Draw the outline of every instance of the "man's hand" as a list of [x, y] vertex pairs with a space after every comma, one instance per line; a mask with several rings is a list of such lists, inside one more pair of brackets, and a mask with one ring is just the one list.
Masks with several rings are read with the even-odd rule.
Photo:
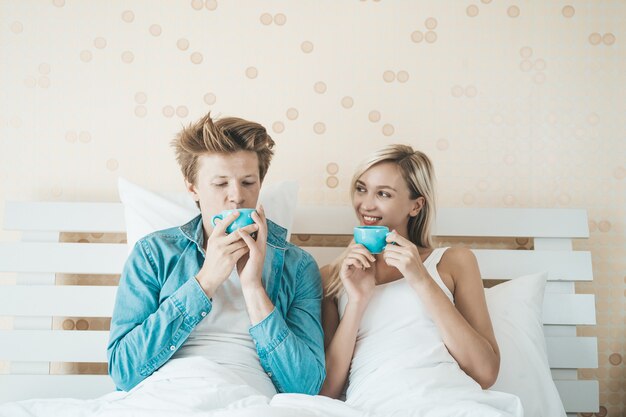
[[238, 261], [237, 265], [242, 287], [247, 289], [262, 288], [262, 274], [266, 253], [267, 231], [267, 222], [263, 208], [260, 204], [251, 216], [254, 221], [257, 228], [256, 241], [251, 235], [252, 231], [241, 228], [232, 234], [238, 234], [248, 250]]
[[247, 230], [241, 229], [237, 232], [246, 244], [248, 249], [246, 255], [241, 257], [237, 263], [242, 289], [248, 312], [249, 317], [252, 325], [256, 325], [269, 315], [273, 311], [274, 307], [266, 292], [262, 282], [262, 273], [265, 259], [267, 236], [267, 222], [263, 208], [259, 205], [252, 217], [258, 227], [256, 242]]
[[[239, 233], [235, 232], [230, 234], [226, 234], [226, 228], [239, 216], [239, 212], [234, 211], [230, 214], [222, 221], [218, 221], [211, 234], [208, 238], [205, 260], [201, 269], [197, 274], [196, 278], [209, 298], [211, 298], [219, 287], [230, 275], [237, 262], [245, 255], [249, 252], [248, 246]], [[258, 228], [257, 224], [253, 224], [240, 229], [244, 233], [249, 234], [255, 232]]]

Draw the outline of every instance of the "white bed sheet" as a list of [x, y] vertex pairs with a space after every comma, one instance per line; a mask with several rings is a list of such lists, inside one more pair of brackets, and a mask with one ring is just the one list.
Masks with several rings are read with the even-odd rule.
[[[398, 387], [407, 385], [396, 378], [394, 384], [389, 381], [380, 381], [380, 404], [367, 403], [368, 410], [364, 410], [355, 403], [349, 404], [321, 396], [311, 396], [299, 394], [279, 394], [271, 398], [264, 396], [244, 383], [237, 375], [215, 363], [200, 357], [173, 359], [129, 392], [114, 392], [92, 400], [60, 399], [36, 399], [0, 405], [0, 417], [93, 417], [243, 417], [253, 416], [282, 417], [291, 416], [314, 417], [408, 416], [416, 417], [522, 417], [521, 406], [516, 396], [495, 396], [482, 390], [459, 392], [457, 398], [450, 396], [426, 399], [419, 395], [412, 395], [409, 391], [397, 392]], [[449, 394], [455, 388], [445, 381], [431, 379], [428, 383], [428, 391], [441, 389]], [[406, 375], [412, 379], [416, 375]]]

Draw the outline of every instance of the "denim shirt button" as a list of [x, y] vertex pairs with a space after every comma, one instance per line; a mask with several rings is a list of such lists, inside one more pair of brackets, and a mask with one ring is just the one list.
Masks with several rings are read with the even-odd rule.
[[201, 311], [201, 316], [204, 317], [206, 317], [207, 313], [203, 311], [202, 313]]
[[272, 377], [272, 373], [271, 372], [267, 372], [268, 377], [272, 378], [270, 377]]
[[175, 351], [176, 349], [177, 348], [173, 345], [171, 345], [170, 348], [171, 351]]

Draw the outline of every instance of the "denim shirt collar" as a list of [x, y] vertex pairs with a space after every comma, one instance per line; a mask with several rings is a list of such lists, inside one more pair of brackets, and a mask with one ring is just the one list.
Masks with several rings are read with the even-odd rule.
[[[204, 238], [202, 216], [201, 214], [180, 227], [179, 228], [183, 235], [196, 244], [199, 250], [203, 253]], [[267, 219], [268, 232], [267, 243], [274, 247], [281, 249], [286, 249], [286, 240], [287, 230], [281, 226]]]

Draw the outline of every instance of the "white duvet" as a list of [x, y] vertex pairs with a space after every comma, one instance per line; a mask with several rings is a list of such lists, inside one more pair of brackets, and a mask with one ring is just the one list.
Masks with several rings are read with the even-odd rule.
[[519, 417], [523, 415], [519, 400], [515, 396], [479, 390], [462, 388], [457, 382], [443, 377], [442, 369], [419, 375], [409, 372], [386, 379], [383, 377], [371, 386], [366, 398], [351, 398], [347, 403], [321, 396], [311, 396], [299, 394], [279, 394], [270, 399], [247, 385], [234, 373], [215, 363], [200, 357], [173, 359], [129, 392], [116, 392], [91, 400], [59, 399], [30, 400], [0, 405], [0, 417], [85, 417], [89, 416], [108, 417], [183, 417], [222, 417], [266, 416], [270, 417], [297, 416], [352, 417], [365, 416], [450, 417]]

